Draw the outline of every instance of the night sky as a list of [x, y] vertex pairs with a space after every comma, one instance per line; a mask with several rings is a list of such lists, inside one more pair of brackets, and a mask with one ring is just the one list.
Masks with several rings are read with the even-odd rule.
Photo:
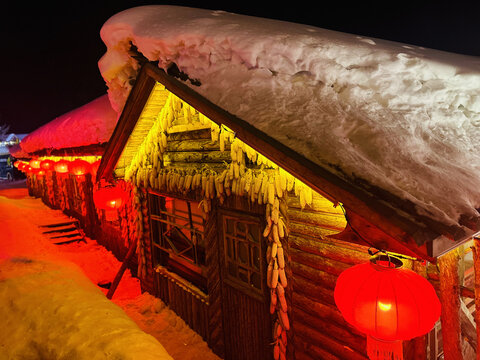
[[362, 1], [355, 4], [336, 0], [311, 2], [296, 0], [281, 5], [279, 1], [272, 3], [271, 7], [257, 5], [263, 2], [244, 1], [233, 4], [228, 1], [178, 1], [174, 2], [144, 1], [63, 1], [62, 5], [40, 2], [30, 5], [17, 2], [2, 6], [0, 21], [2, 39], [1, 74], [2, 80], [0, 108], [0, 124], [8, 124], [12, 133], [27, 133], [63, 114], [78, 107], [106, 93], [106, 87], [96, 64], [106, 49], [99, 35], [100, 28], [107, 19], [118, 12], [136, 6], [151, 4], [170, 4], [218, 10], [295, 22], [348, 33], [389, 40], [467, 55], [480, 56], [480, 1], [424, 1], [374, 2]]

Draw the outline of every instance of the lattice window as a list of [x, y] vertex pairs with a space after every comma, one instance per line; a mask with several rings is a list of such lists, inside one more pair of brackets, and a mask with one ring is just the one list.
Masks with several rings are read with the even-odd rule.
[[225, 258], [225, 265], [227, 278], [246, 289], [250, 289], [260, 294], [263, 294], [263, 265], [261, 259], [261, 252], [262, 254], [260, 225], [258, 220], [235, 217], [236, 216], [223, 215], [223, 231]]
[[149, 194], [149, 202], [150, 218], [152, 229], [152, 242], [154, 249], [155, 265], [161, 265], [180, 275], [202, 289], [206, 289], [206, 280], [204, 276], [205, 256], [204, 228], [203, 217], [198, 207], [198, 203], [176, 198], [161, 196], [153, 194]]

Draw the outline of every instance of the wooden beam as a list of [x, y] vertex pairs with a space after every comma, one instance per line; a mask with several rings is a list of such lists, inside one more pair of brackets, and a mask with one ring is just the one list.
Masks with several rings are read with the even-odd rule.
[[459, 257], [458, 250], [455, 249], [438, 258], [438, 264], [440, 272], [440, 291], [439, 295], [441, 303], [441, 319], [443, 346], [445, 360], [455, 360], [462, 359], [461, 333], [460, 318], [460, 296], [458, 270], [458, 263]]
[[129, 96], [108, 144], [97, 172], [97, 182], [101, 179], [112, 180], [115, 166], [138, 120], [154, 86], [155, 86], [155, 81], [152, 77], [141, 71], [138, 76]]
[[462, 337], [470, 344], [475, 352], [477, 351], [477, 334], [475, 321], [472, 315], [465, 304], [461, 299], [460, 302], [460, 320]]
[[[474, 238], [473, 243], [472, 249], [474, 262], [474, 281], [475, 303], [475, 315], [474, 315], [476, 326], [477, 333], [476, 334], [477, 340], [477, 344], [480, 343], [480, 238]], [[480, 352], [477, 352], [476, 357], [477, 360], [480, 360]]]

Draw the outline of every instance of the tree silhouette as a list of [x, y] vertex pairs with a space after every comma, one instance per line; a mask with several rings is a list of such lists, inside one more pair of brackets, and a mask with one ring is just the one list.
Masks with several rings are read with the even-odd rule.
[[5, 141], [7, 137], [9, 132], [10, 126], [6, 124], [2, 124], [4, 125], [0, 125], [0, 141]]

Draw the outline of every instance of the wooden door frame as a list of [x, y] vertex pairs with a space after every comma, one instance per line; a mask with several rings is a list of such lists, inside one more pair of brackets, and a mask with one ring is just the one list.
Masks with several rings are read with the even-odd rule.
[[[224, 308], [223, 304], [226, 290], [224, 286], [229, 286], [254, 300], [264, 304], [266, 311], [265, 315], [268, 316], [268, 321], [271, 328], [273, 325], [270, 314], [268, 311], [269, 297], [269, 289], [267, 285], [266, 278], [267, 263], [264, 255], [267, 247], [265, 240], [262, 235], [262, 230], [266, 223], [264, 215], [251, 209], [251, 211], [225, 205], [222, 206], [218, 205], [212, 213], [216, 217], [216, 221], [218, 230], [218, 258], [220, 281], [220, 291], [222, 306], [222, 317], [224, 333], [224, 344], [228, 345], [228, 336], [225, 324], [226, 317], [224, 313]], [[263, 295], [261, 297], [259, 294], [245, 291], [246, 289], [226, 278], [225, 250], [225, 245], [223, 225], [223, 215], [240, 216], [259, 221], [260, 233], [260, 255], [262, 278]], [[228, 356], [226, 348], [225, 355]]]

